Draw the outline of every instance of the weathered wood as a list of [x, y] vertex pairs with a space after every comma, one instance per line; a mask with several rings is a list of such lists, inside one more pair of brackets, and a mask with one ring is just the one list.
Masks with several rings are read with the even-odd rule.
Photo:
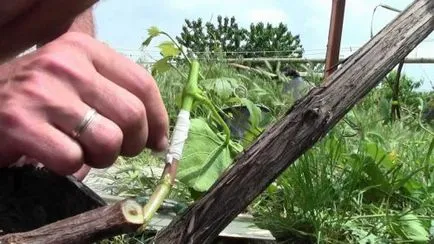
[[182, 216], [175, 220], [164, 230], [157, 235], [155, 243], [211, 243], [231, 220], [247, 207], [249, 203], [253, 200], [289, 166], [321, 138], [361, 99], [380, 82], [382, 78], [431, 33], [434, 27], [434, 0], [416, 0], [391, 23], [346, 61], [339, 70], [335, 71], [321, 87], [311, 90], [307, 96], [300, 100], [294, 105], [283, 119], [265, 131], [261, 137], [242, 155], [238, 159], [234, 166], [223, 175], [203, 197], [184, 212]]
[[143, 225], [143, 217], [142, 206], [133, 200], [124, 200], [113, 205], [105, 206], [59, 221], [53, 223], [31, 231], [19, 233], [8, 234], [0, 237], [0, 244], [10, 244], [14, 243], [27, 244], [56, 244], [60, 243], [64, 244], [89, 243], [106, 238], [125, 233], [134, 232]]

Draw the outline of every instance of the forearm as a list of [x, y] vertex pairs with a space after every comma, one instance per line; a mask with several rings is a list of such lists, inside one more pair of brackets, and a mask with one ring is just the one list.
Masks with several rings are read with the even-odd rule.
[[85, 12], [78, 16], [68, 30], [69, 31], [76, 31], [81, 32], [94, 36], [95, 34], [94, 21], [92, 8], [85, 11]]
[[67, 31], [68, 29], [75, 28], [72, 24], [76, 16], [79, 15], [98, 1], [99, 0], [39, 0], [17, 1], [21, 4], [27, 4], [24, 6], [18, 6], [11, 7], [10, 1], [4, 0], [0, 0], [0, 13], [5, 12], [10, 9], [15, 9], [5, 17], [0, 17], [0, 33], [2, 37], [0, 40], [0, 63], [4, 62], [8, 59], [12, 58], [35, 44], [46, 42], [53, 39], [63, 32]]
[[[64, 31], [59, 32], [55, 37], [59, 36], [66, 32], [67, 31], [72, 31], [85, 33], [94, 36], [95, 34], [94, 24], [93, 17], [92, 9], [90, 7], [88, 10], [76, 17], [72, 24]], [[0, 65], [0, 79], [1, 81], [1, 77], [6, 77], [8, 73], [9, 73], [13, 70], [14, 64], [16, 60], [15, 59], [1, 64]], [[37, 43], [38, 47], [39, 47], [50, 41], [50, 39]]]
[[16, 18], [21, 14], [26, 11], [30, 9], [41, 0], [0, 0], [0, 27], [11, 21]]
[[59, 32], [48, 38], [39, 42], [38, 43], [38, 47], [39, 47], [49, 42], [68, 31], [81, 32], [87, 34], [91, 36], [95, 36], [94, 20], [93, 15], [93, 11], [91, 7], [84, 12], [76, 17], [72, 23], [63, 30], [59, 30]]

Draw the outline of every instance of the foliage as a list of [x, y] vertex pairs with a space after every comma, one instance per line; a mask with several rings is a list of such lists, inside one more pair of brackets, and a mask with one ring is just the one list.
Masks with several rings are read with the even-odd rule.
[[[328, 243], [382, 243], [412, 241], [425, 243], [428, 241], [434, 203], [432, 171], [433, 167], [428, 158], [432, 157], [430, 146], [434, 136], [421, 128], [408, 126], [409, 121], [402, 121], [392, 124], [383, 124], [378, 112], [372, 104], [376, 102], [377, 96], [384, 96], [385, 89], [376, 89], [367, 98], [347, 115], [344, 121], [340, 122], [325, 138], [306, 153], [268, 188], [268, 191], [260, 196], [253, 206], [257, 222], [261, 226], [271, 230], [281, 240], [291, 243], [300, 241]], [[413, 125], [420, 118], [412, 117]]]
[[235, 16], [230, 18], [219, 16], [217, 18], [217, 25], [210, 22], [203, 23], [202, 19], [192, 20], [186, 19], [180, 35], [175, 38], [180, 44], [198, 55], [217, 57], [213, 53], [221, 54], [225, 57], [229, 58], [252, 57], [270, 57], [274, 56], [295, 57], [301, 57], [303, 53], [302, 46], [298, 35], [294, 36], [285, 24], [281, 23], [275, 26], [269, 23], [265, 24], [261, 22], [256, 24], [252, 23], [249, 29], [241, 28], [236, 22]]
[[181, 164], [177, 175], [178, 179], [191, 187], [194, 191], [203, 192], [207, 190], [219, 177], [224, 170], [231, 164], [236, 153], [231, 152], [231, 147], [225, 143], [224, 137], [217, 134], [207, 125], [207, 121], [203, 119], [192, 119], [190, 129], [189, 138], [185, 145], [184, 155], [181, 160]]
[[[323, 139], [285, 171], [247, 210], [255, 216], [256, 222], [259, 226], [270, 230], [282, 243], [315, 243], [394, 243], [410, 241], [426, 243], [427, 233], [431, 235], [434, 205], [432, 164], [434, 156], [432, 151], [433, 135], [421, 128], [421, 111], [425, 106], [416, 106], [417, 98], [427, 96], [410, 89], [402, 95], [403, 116], [401, 120], [392, 124], [386, 122], [387, 118], [382, 111], [381, 103], [387, 101], [390, 93], [385, 79], [382, 85], [375, 89], [361, 102]], [[217, 107], [233, 106], [236, 99], [246, 98], [256, 104], [262, 104], [269, 108], [271, 119], [264, 126], [276, 120], [289, 108], [294, 101], [291, 97], [282, 93], [282, 84], [253, 72], [236, 70], [225, 63], [202, 63], [202, 70], [205, 77], [200, 83], [202, 89]], [[182, 75], [177, 71], [172, 69], [164, 73], [157, 73], [156, 79], [172, 120], [176, 116], [178, 109], [176, 101], [182, 90]], [[209, 110], [199, 104], [191, 115], [200, 120], [196, 125], [203, 124], [197, 130], [218, 131], [211, 138], [223, 138], [214, 123], [205, 123], [210, 116]], [[184, 203], [191, 203], [196, 197], [188, 184], [178, 182], [171, 198]], [[147, 166], [146, 161], [129, 163], [139, 169]], [[390, 114], [389, 103], [386, 107], [386, 115]], [[185, 66], [178, 66], [178, 70], [186, 70]], [[133, 189], [147, 188], [144, 184]], [[131, 180], [131, 184], [137, 184], [138, 180]], [[221, 145], [221, 140], [214, 144]]]
[[245, 47], [244, 45], [244, 50], [246, 53], [244, 57], [273, 57], [277, 56], [282, 57], [291, 57], [298, 58], [302, 56], [303, 50], [300, 41], [299, 35], [293, 36], [286, 25], [280, 22], [275, 28], [271, 23], [265, 24], [260, 22], [256, 24], [252, 23], [248, 32]]
[[[301, 157], [269, 186], [248, 208], [248, 212], [254, 215], [257, 225], [270, 230], [282, 243], [398, 243], [405, 242], [426, 243], [434, 234], [434, 219], [432, 215], [434, 208], [434, 178], [433, 170], [434, 132], [421, 117], [430, 105], [429, 95], [414, 91], [420, 85], [404, 75], [401, 79], [400, 99], [402, 110], [402, 119], [390, 124], [391, 86], [395, 73], [391, 72], [382, 83], [345, 116], [326, 137]], [[214, 62], [210, 59], [201, 63], [202, 70], [199, 85], [205, 99], [196, 103], [192, 112], [192, 126], [179, 173], [180, 179], [172, 193], [171, 198], [187, 204], [191, 203], [213, 184], [219, 175], [230, 166], [236, 154], [255, 140], [267, 126], [282, 116], [294, 102], [294, 98], [289, 94], [283, 92], [284, 84], [267, 75], [250, 69], [241, 70], [222, 62]], [[173, 125], [177, 115], [188, 68], [184, 63], [171, 63], [182, 50], [180, 45], [171, 39], [172, 44], [159, 45], [163, 57], [160, 63], [152, 68]], [[118, 186], [124, 193], [129, 191], [133, 195], [145, 194], [144, 188], [153, 188], [152, 178], [145, 178], [141, 170], [149, 163], [144, 160], [130, 163], [136, 168], [136, 173], [126, 176], [132, 180]], [[231, 120], [238, 116], [227, 108], [245, 108], [248, 112], [248, 118], [242, 128], [246, 132], [236, 139]], [[322, 66], [309, 64], [300, 68], [309, 73], [305, 78], [315, 85], [319, 85], [322, 79], [315, 73], [324, 71]], [[155, 28], [150, 28], [150, 38], [143, 43], [149, 45], [153, 37], [166, 34]], [[224, 124], [232, 128], [229, 143], [223, 128]], [[276, 67], [265, 64], [265, 68], [272, 72], [276, 71]], [[148, 159], [148, 153], [141, 156]]]
[[[193, 111], [198, 107], [204, 108], [208, 111], [202, 119], [193, 115], [188, 135], [189, 138], [184, 146], [184, 152], [180, 160], [180, 164], [177, 168], [177, 179], [189, 186], [192, 192], [197, 192], [196, 196], [208, 190], [221, 174], [225, 170], [229, 167], [237, 153], [241, 152], [242, 146], [235, 141], [231, 140], [230, 131], [226, 121], [222, 117], [225, 113], [219, 113], [213, 102], [207, 97], [208, 93], [201, 89], [195, 83], [194, 88], [186, 85], [182, 93], [175, 100], [185, 99], [187, 97], [194, 99], [193, 103]], [[153, 67], [153, 73], [157, 74], [166, 72], [171, 68], [175, 69], [184, 77], [182, 72], [169, 63], [170, 60], [176, 57], [175, 53], [181, 53], [181, 47], [168, 35], [154, 27], [149, 30], [150, 37], [144, 43], [144, 45], [149, 45], [152, 39], [160, 34], [166, 35], [171, 41], [166, 41], [159, 45], [163, 57]], [[208, 91], [214, 91], [217, 95], [225, 94], [224, 98], [230, 98], [232, 87], [228, 87], [228, 83], [220, 79], [206, 79], [202, 74], [201, 76], [205, 83], [205, 89], [207, 82], [216, 85], [208, 86]], [[249, 111], [253, 111], [256, 105], [246, 99], [241, 99], [249, 104]], [[250, 121], [257, 122], [253, 124], [255, 128], [259, 126], [259, 120], [252, 115]], [[183, 53], [187, 61], [191, 63], [189, 57]], [[178, 101], [177, 107], [176, 111], [180, 110], [180, 105]], [[176, 120], [172, 117], [171, 121]]]
[[[158, 169], [164, 161], [160, 155], [156, 155], [146, 150], [136, 157], [128, 158], [120, 157], [116, 164], [116, 170], [111, 173], [106, 173], [105, 177], [113, 183], [108, 183], [104, 190], [111, 195], [123, 197], [145, 197], [151, 195], [158, 183], [161, 173]], [[173, 186], [169, 199], [175, 200], [181, 203], [186, 203], [190, 201], [188, 187], [181, 183], [180, 183]]]
[[[416, 109], [419, 103], [418, 100], [418, 95], [413, 91], [420, 87], [422, 83], [421, 81], [414, 81], [404, 74], [401, 74], [399, 82], [399, 90], [397, 96], [399, 104], [403, 104], [407, 106], [411, 106], [412, 110]], [[387, 101], [391, 103], [391, 107], [393, 103], [393, 98], [397, 73], [396, 71], [392, 71], [385, 77], [384, 82], [385, 95], [384, 97]], [[393, 118], [390, 116], [390, 120]]]
[[424, 108], [423, 113], [423, 119], [424, 121], [429, 123], [432, 125], [434, 125], [434, 94], [432, 94], [428, 96], [426, 104], [427, 106]]
[[196, 54], [201, 54], [213, 52], [225, 52], [228, 57], [237, 57], [239, 52], [243, 51], [242, 42], [245, 41], [246, 30], [244, 28], [240, 28], [236, 22], [235, 17], [230, 18], [219, 16], [217, 18], [217, 25], [212, 24], [211, 22], [206, 22], [204, 25], [201, 18], [194, 20], [190, 20], [186, 19], [180, 35], [175, 38], [180, 44]]

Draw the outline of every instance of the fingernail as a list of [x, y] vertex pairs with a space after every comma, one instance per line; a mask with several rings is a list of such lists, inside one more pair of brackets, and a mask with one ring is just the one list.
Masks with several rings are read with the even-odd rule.
[[160, 152], [165, 152], [163, 151], [167, 150], [168, 146], [168, 141], [167, 137], [164, 137], [160, 139], [156, 145], [155, 144], [152, 151], [157, 152], [157, 153]]
[[167, 149], [169, 146], [169, 141], [167, 136], [164, 136], [160, 142], [160, 145], [159, 145], [162, 151]]

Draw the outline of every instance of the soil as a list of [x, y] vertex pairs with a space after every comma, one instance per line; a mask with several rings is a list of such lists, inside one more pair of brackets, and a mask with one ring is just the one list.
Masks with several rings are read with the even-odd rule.
[[0, 169], [0, 235], [18, 232], [28, 231], [42, 226], [98, 207], [106, 205], [104, 201], [87, 186], [79, 182], [73, 176], [60, 176], [42, 168], [36, 168], [32, 166], [24, 166], [26, 167], [6, 168]]

